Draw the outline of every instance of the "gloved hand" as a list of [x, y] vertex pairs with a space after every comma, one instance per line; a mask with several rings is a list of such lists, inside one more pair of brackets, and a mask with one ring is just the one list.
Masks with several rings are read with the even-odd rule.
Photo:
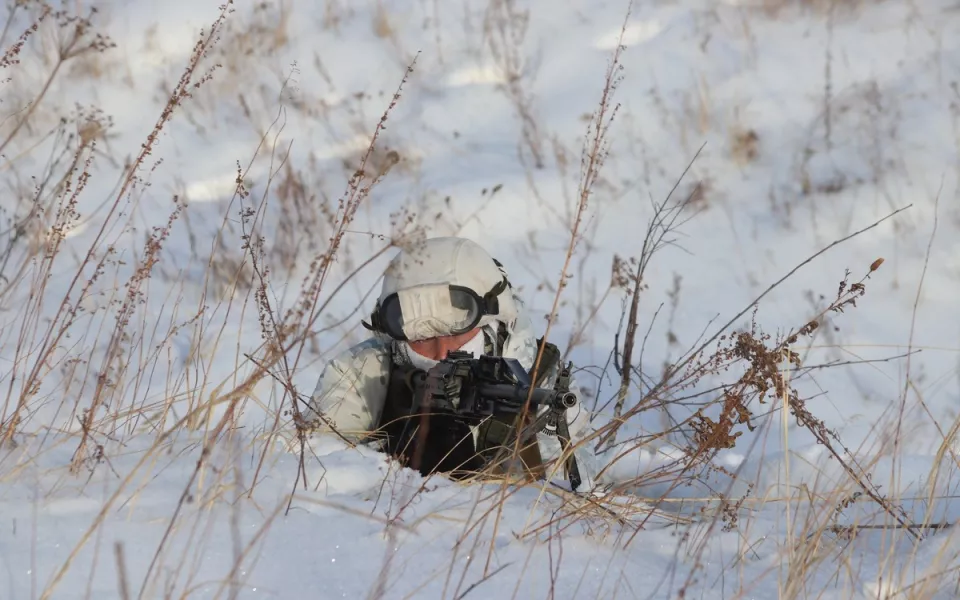
[[422, 400], [422, 405], [436, 409], [452, 411], [456, 411], [459, 406], [460, 396], [462, 388], [462, 379], [456, 372], [456, 364], [441, 362], [431, 368], [427, 373], [423, 390], [424, 396]]

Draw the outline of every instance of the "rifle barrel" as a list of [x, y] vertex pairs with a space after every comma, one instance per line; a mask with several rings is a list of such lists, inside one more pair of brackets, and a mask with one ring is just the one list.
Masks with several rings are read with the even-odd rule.
[[[478, 392], [481, 396], [488, 399], [494, 399], [515, 402], [521, 405], [525, 402], [530, 391], [529, 386], [505, 384], [484, 383], [479, 386]], [[530, 401], [533, 406], [547, 405], [559, 409], [572, 408], [576, 403], [576, 396], [571, 392], [561, 392], [547, 388], [534, 388]]]

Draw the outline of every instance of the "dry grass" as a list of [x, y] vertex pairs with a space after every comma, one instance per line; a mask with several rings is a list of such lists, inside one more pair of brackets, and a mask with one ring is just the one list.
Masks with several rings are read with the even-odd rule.
[[[344, 240], [383, 180], [417, 168], [403, 150], [383, 144], [382, 133], [416, 64], [411, 62], [377, 120], [351, 108], [352, 128], [365, 146], [341, 158], [333, 175], [316, 156], [297, 164], [286, 120], [291, 111], [333, 122], [340, 114], [293, 90], [301, 66], [294, 65], [280, 78], [279, 93], [242, 87], [249, 60], [279, 52], [289, 41], [290, 7], [265, 3], [238, 19], [230, 1], [200, 37], [154, 124], [107, 198], [87, 200], [98, 163], [109, 161], [112, 120], [96, 107], [47, 107], [47, 94], [64, 77], [98, 77], [106, 71], [96, 57], [112, 50], [112, 42], [96, 33], [96, 13], [79, 15], [35, 1], [11, 4], [1, 68], [16, 86], [20, 59], [48, 63], [47, 77], [15, 89], [0, 128], [0, 169], [12, 183], [0, 216], [0, 309], [13, 315], [0, 340], [11, 361], [0, 373], [4, 396], [0, 413], [0, 481], [15, 481], [30, 465], [70, 444], [69, 472], [62, 481], [87, 482], [104, 469], [116, 475], [115, 486], [67, 559], [34, 595], [53, 599], [77, 559], [97, 544], [109, 513], [135, 505], [151, 476], [184, 434], [190, 436], [199, 455], [145, 572], [133, 571], [123, 544], [112, 546], [120, 596], [188, 597], [210, 578], [198, 570], [215, 508], [256, 502], [253, 492], [273, 468], [277, 440], [287, 439], [300, 464], [288, 494], [274, 506], [256, 506], [264, 518], [253, 534], [235, 532], [231, 566], [218, 583], [217, 596], [235, 597], [269, 527], [300, 499], [354, 512], [308, 494], [318, 488], [310, 433], [319, 425], [304, 418], [298, 372], [322, 354], [319, 338], [337, 331], [338, 343], [353, 336], [355, 316], [333, 317], [328, 307], [351, 286], [377, 286], [367, 274], [389, 250], [421, 240], [436, 224], [458, 231], [471, 224], [480, 208], [462, 220], [426, 216], [406, 207], [390, 217], [390, 232], [364, 232], [377, 246], [358, 256]], [[588, 341], [601, 309], [613, 296], [623, 299], [621, 320], [607, 366], [597, 369], [594, 405], [613, 412], [583, 444], [606, 452], [608, 470], [642, 451], [671, 446], [676, 452], [657, 467], [590, 497], [520, 478], [479, 476], [461, 483], [472, 499], [449, 564], [441, 568], [445, 597], [463, 597], [501, 574], [492, 557], [507, 506], [518, 493], [535, 489], [546, 516], [534, 506], [516, 538], [548, 547], [554, 596], [564, 534], [585, 529], [601, 543], [624, 549], [656, 526], [678, 530], [676, 557], [680, 593], [693, 594], [713, 541], [729, 533], [739, 539], [735, 599], [755, 593], [742, 571], [756, 553], [764, 507], [783, 506], [786, 534], [775, 549], [780, 598], [818, 597], [828, 585], [855, 585], [863, 568], [847, 550], [873, 527], [884, 528], [882, 578], [896, 590], [910, 573], [896, 555], [943, 524], [913, 521], [901, 498], [888, 496], [871, 479], [881, 459], [899, 457], [909, 399], [927, 410], [908, 372], [898, 407], [878, 426], [878, 447], [850, 450], [811, 408], [800, 390], [812, 371], [853, 364], [808, 365], [800, 348], [863, 298], [883, 259], [859, 267], [856, 281], [846, 273], [828, 302], [776, 337], [763, 331], [755, 312], [768, 295], [816, 257], [870, 230], [902, 210], [821, 248], [731, 318], [685, 349], [673, 333], [683, 278], [675, 277], [667, 319], [672, 357], [655, 378], [641, 369], [652, 324], [640, 320], [652, 264], [687, 221], [708, 205], [708, 185], [683, 181], [656, 203], [635, 256], [616, 257], [607, 286], [591, 290], [584, 282], [599, 205], [620, 192], [602, 173], [619, 120], [616, 100], [623, 46], [617, 46], [584, 139], [577, 190], [569, 190], [567, 214], [552, 213], [569, 231], [559, 277], [542, 285], [552, 296], [544, 337], [552, 335], [565, 302], [575, 303], [575, 322], [563, 343], [568, 353]], [[237, 162], [233, 194], [215, 209], [217, 226], [185, 194], [166, 199], [166, 219], [131, 237], [131, 219], [163, 165], [155, 156], [173, 119], [188, 119], [203, 136], [216, 136], [203, 119], [225, 96], [234, 96], [259, 144]], [[519, 156], [529, 171], [553, 168], [566, 175], [573, 154], [539, 122], [524, 42], [529, 16], [512, 1], [494, 0], [484, 13], [483, 42], [504, 80], [502, 89], [519, 118]], [[718, 466], [722, 452], [762, 453], [773, 423], [779, 423], [783, 449], [791, 447], [791, 420], [814, 437], [840, 468], [816, 486], [792, 487], [788, 457], [786, 494], [759, 498], [748, 473]], [[380, 490], [388, 516], [362, 515], [382, 523], [388, 541], [416, 528], [404, 518], [431, 489], [430, 477], [411, 487], [408, 472], [392, 464]], [[902, 597], [927, 598], [945, 576], [957, 576], [947, 540], [924, 578], [913, 576]], [[729, 128], [729, 154], [740, 166], [753, 165], [766, 149], [749, 123]], [[830, 148], [839, 128], [827, 54], [823, 113], [810, 147]], [[677, 510], [672, 492], [720, 473], [731, 485], [707, 497], [683, 499], [696, 510]], [[709, 90], [701, 86], [689, 104], [685, 133], [693, 141], [710, 126]], [[860, 2], [762, 2], [772, 16], [786, 10], [855, 10]], [[186, 278], [165, 249], [181, 230], [197, 270]], [[251, 346], [231, 330], [234, 314], [256, 311], [259, 343]], [[386, 6], [378, 2], [372, 31], [392, 47], [401, 44]], [[387, 552], [369, 597], [386, 597], [397, 557]], [[842, 515], [869, 502], [885, 524], [841, 524]], [[960, 464], [952, 449], [960, 420], [939, 429], [942, 458]], [[126, 474], [112, 464], [143, 438], [150, 441]], [[260, 409], [265, 420], [253, 436], [241, 436], [241, 413]], [[232, 355], [236, 369], [225, 378], [211, 367], [210, 355]], [[336, 29], [350, 9], [328, 1], [328, 26]], [[632, 425], [658, 414], [660, 430], [636, 434]], [[25, 178], [42, 147], [47, 157], [38, 180]], [[809, 151], [797, 166], [806, 193], [826, 192], [804, 178]], [[330, 188], [345, 169], [349, 179], [341, 196], [329, 195]], [[95, 222], [79, 211], [91, 201], [102, 207]], [[170, 548], [172, 539], [184, 540], [193, 551], [179, 555]], [[468, 581], [471, 565], [483, 561], [483, 579]], [[569, 300], [572, 275], [579, 286], [577, 300]], [[646, 498], [636, 490], [657, 488], [664, 493]], [[483, 207], [501, 190], [481, 193]], [[167, 376], [160, 395], [154, 373]], [[65, 287], [53, 275], [72, 272]], [[186, 293], [191, 277], [200, 297]], [[563, 457], [549, 467], [561, 474]], [[931, 485], [928, 506], [939, 501]], [[736, 328], [751, 313], [750, 326]], [[737, 496], [732, 483], [745, 482]]]

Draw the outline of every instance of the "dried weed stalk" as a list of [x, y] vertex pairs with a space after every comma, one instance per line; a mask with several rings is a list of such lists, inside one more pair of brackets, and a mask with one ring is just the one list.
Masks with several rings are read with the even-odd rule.
[[[682, 449], [684, 456], [672, 467], [646, 474], [641, 481], [632, 481], [629, 485], [648, 483], [653, 479], [674, 480], [675, 487], [697, 467], [715, 468], [712, 461], [720, 451], [734, 447], [743, 430], [754, 431], [756, 404], [764, 405], [772, 398], [786, 398], [790, 412], [800, 426], [810, 431], [869, 497], [903, 526], [908, 520], [903, 510], [881, 495], [865, 471], [856, 464], [838, 436], [810, 411], [796, 389], [788, 386], [782, 374], [785, 369], [801, 368], [800, 355], [792, 348], [799, 340], [812, 334], [825, 314], [832, 312], [839, 313], [852, 306], [866, 291], [864, 282], [883, 262], [877, 259], [860, 281], [850, 284], [847, 277], [841, 281], [835, 299], [821, 313], [798, 329], [783, 336], [777, 341], [759, 331], [754, 320], [749, 331], [718, 335], [716, 349], [707, 353], [703, 346], [687, 360], [682, 361], [682, 369], [669, 373], [671, 380], [657, 385], [624, 414], [621, 420], [609, 423], [598, 431], [598, 437], [609, 436], [621, 426], [622, 422], [660, 404], [676, 404], [719, 391], [719, 396], [707, 401], [687, 419], [677, 425], [676, 429], [687, 428], [692, 431], [692, 444]], [[681, 396], [704, 380], [740, 368], [743, 374], [735, 381], [704, 392]], [[633, 439], [611, 460], [606, 469], [637, 447], [650, 441]], [[668, 432], [660, 432], [650, 437], [664, 437]]]
[[[559, 309], [561, 296], [569, 282], [569, 271], [573, 256], [580, 242], [581, 230], [592, 193], [609, 150], [609, 129], [619, 109], [619, 104], [615, 104], [613, 98], [622, 77], [621, 55], [625, 48], [622, 43], [632, 6], [632, 2], [626, 12], [616, 48], [608, 66], [599, 103], [588, 126], [581, 158], [581, 173], [578, 200], [571, 225], [570, 238], [564, 262], [561, 269], [551, 310], [547, 318], [547, 324], [542, 339], [546, 342]], [[494, 521], [494, 535], [490, 542], [483, 574], [489, 575], [496, 534], [500, 521], [506, 492], [506, 481], [501, 487], [501, 500], [498, 504], [496, 517]], [[573, 447], [565, 447], [554, 468], [567, 468], [567, 462], [573, 451]], [[544, 345], [541, 345], [531, 370], [531, 379], [535, 381], [541, 365]], [[515, 437], [510, 459], [516, 460], [520, 452], [520, 436]], [[518, 418], [521, 423], [528, 418], [529, 401]]]
[[[540, 169], [544, 167], [545, 153], [543, 136], [534, 113], [533, 98], [524, 88], [524, 79], [530, 75], [530, 66], [522, 55], [521, 49], [529, 20], [529, 11], [520, 11], [516, 6], [514, 0], [491, 0], [484, 15], [484, 34], [492, 56], [504, 81], [502, 85], [505, 93], [513, 105], [521, 122], [521, 134], [523, 143], [531, 154], [535, 168]], [[520, 152], [521, 160], [524, 153]]]
[[[95, 140], [82, 136], [75, 164], [71, 171], [77, 182], [67, 181], [61, 193], [55, 223], [49, 233], [46, 252], [36, 271], [22, 324], [16, 352], [17, 361], [30, 365], [22, 377], [21, 387], [12, 411], [9, 411], [14, 392], [12, 376], [0, 426], [0, 442], [10, 442], [31, 398], [37, 395], [45, 376], [56, 362], [53, 358], [94, 292], [109, 263], [116, 261], [114, 245], [105, 239], [113, 225], [124, 213], [133, 193], [148, 184], [146, 180], [158, 164], [142, 174], [163, 130], [181, 104], [212, 77], [214, 67], [203, 73], [198, 72], [201, 62], [218, 39], [220, 28], [230, 10], [231, 2], [227, 2], [209, 31], [202, 32], [180, 81], [172, 92], [153, 129], [148, 135], [107, 209], [100, 227], [80, 261], [55, 314], [43, 326], [39, 326], [43, 304], [47, 299], [46, 286], [62, 244], [67, 227], [79, 218], [75, 208], [89, 178]], [[150, 272], [169, 229], [162, 228], [147, 240], [142, 264], [127, 283], [128, 295], [120, 304], [107, 358], [98, 375], [98, 390], [92, 405], [82, 419], [84, 432], [75, 456], [74, 469], [80, 465], [89, 434], [89, 426], [109, 381], [109, 371], [120, 344], [125, 338], [131, 312], [141, 299], [140, 289]], [[66, 58], [82, 49], [105, 48], [108, 43], [100, 35], [94, 35], [94, 42], [82, 42], [88, 25], [85, 21], [63, 17], [75, 31], [61, 52]], [[181, 209], [174, 207], [173, 220]]]

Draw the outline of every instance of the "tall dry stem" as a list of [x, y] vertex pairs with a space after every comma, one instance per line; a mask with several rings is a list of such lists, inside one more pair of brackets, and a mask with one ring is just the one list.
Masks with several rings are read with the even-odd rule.
[[[531, 380], [535, 381], [542, 361], [544, 348], [559, 309], [561, 296], [569, 281], [569, 271], [572, 258], [580, 241], [580, 231], [594, 187], [608, 153], [609, 143], [609, 129], [617, 113], [619, 106], [613, 102], [613, 97], [622, 77], [621, 73], [623, 69], [620, 58], [625, 48], [622, 43], [632, 8], [632, 0], [626, 11], [618, 39], [618, 43], [608, 66], [598, 108], [594, 112], [588, 127], [581, 159], [581, 171], [578, 201], [570, 231], [570, 237], [558, 280], [551, 310], [547, 318], [547, 324], [542, 339], [544, 343], [540, 347], [531, 370]], [[494, 535], [491, 540], [484, 568], [484, 575], [490, 574], [490, 563], [493, 553], [496, 533], [502, 514], [507, 485], [505, 480], [501, 485], [501, 498], [494, 523]], [[569, 467], [567, 463], [573, 452], [573, 447], [564, 447], [554, 469]], [[529, 397], [518, 418], [518, 423], [525, 423], [529, 416]], [[519, 456], [522, 436], [515, 436], [512, 452], [512, 458]]]

